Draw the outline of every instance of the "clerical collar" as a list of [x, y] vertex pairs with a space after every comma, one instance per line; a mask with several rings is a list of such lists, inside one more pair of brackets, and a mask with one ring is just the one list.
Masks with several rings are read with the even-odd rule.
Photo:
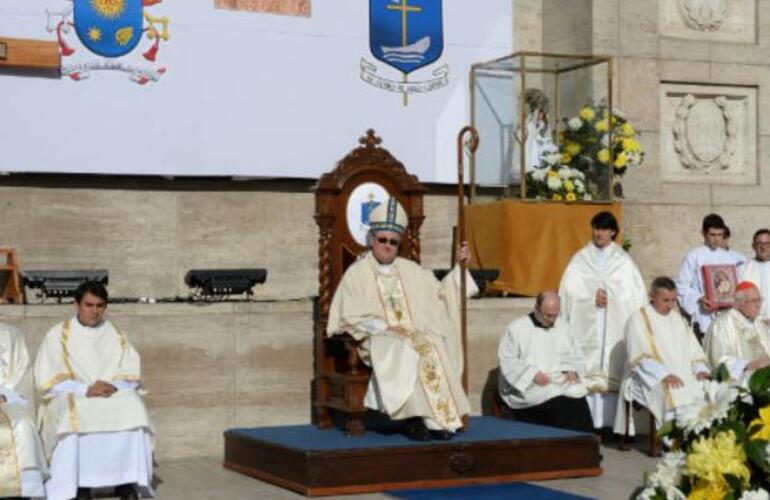
[[536, 316], [534, 311], [529, 314], [529, 318], [530, 318], [535, 327], [543, 329], [547, 329], [545, 330], [552, 328], [546, 326], [538, 320]]
[[104, 319], [99, 323], [97, 325], [93, 326], [86, 325], [81, 322], [78, 315], [76, 313], [75, 319], [79, 325], [85, 328], [97, 329], [103, 325], [105, 321]]

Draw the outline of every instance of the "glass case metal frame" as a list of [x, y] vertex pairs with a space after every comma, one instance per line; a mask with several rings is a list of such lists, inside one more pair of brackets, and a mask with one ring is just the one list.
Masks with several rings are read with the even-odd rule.
[[[526, 115], [524, 111], [526, 107], [525, 94], [527, 73], [546, 73], [554, 75], [555, 95], [554, 109], [555, 123], [555, 134], [558, 139], [562, 124], [560, 113], [559, 78], [561, 74], [579, 69], [607, 63], [607, 106], [610, 113], [608, 120], [610, 124], [608, 128], [609, 144], [614, 144], [614, 129], [611, 118], [613, 110], [613, 87], [614, 69], [612, 57], [607, 56], [546, 53], [531, 51], [518, 51], [511, 54], [488, 61], [476, 63], [471, 66], [470, 77], [471, 109], [471, 125], [477, 128], [475, 95], [477, 72], [481, 70], [512, 74], [513, 79], [517, 72], [521, 89], [519, 97], [519, 129], [521, 133], [519, 152], [520, 184], [520, 201], [541, 202], [546, 200], [527, 199], [526, 194], [526, 161], [524, 144], [526, 140]], [[554, 69], [540, 68], [527, 68], [527, 57], [551, 58], [568, 61], [565, 65]], [[609, 147], [610, 176], [607, 200], [580, 201], [583, 203], [598, 203], [605, 204], [614, 200], [613, 188], [615, 175], [612, 166], [615, 160], [614, 147]], [[471, 154], [470, 169], [470, 190], [469, 200], [472, 204], [476, 195], [476, 156]], [[509, 69], [499, 67], [505, 60], [520, 61], [518, 68], [514, 66]], [[568, 60], [583, 60], [569, 65]]]

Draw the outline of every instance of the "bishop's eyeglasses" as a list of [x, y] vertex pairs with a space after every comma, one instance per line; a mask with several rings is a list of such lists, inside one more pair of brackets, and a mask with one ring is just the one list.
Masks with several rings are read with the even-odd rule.
[[400, 239], [393, 238], [379, 237], [378, 236], [377, 241], [381, 244], [388, 244], [392, 246], [397, 247], [400, 243]]

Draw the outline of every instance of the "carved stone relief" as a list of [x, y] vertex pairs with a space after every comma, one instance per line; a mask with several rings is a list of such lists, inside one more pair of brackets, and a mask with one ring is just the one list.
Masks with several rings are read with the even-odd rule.
[[675, 182], [737, 184], [755, 184], [757, 180], [757, 126], [756, 122], [757, 90], [752, 87], [735, 87], [711, 85], [661, 84], [661, 176], [664, 181]]
[[658, 0], [659, 14], [660, 34], [664, 36], [697, 40], [734, 42], [743, 43], [756, 43], [756, 0]]

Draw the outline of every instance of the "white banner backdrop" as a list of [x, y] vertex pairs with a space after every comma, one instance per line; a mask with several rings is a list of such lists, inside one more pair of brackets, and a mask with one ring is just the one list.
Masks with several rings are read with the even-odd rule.
[[[219, 10], [214, 8], [214, 0], [164, 0], [145, 9], [151, 15], [169, 17], [169, 40], [160, 44], [156, 63], [150, 64], [140, 56], [150, 46], [146, 39], [128, 57], [105, 61], [83, 48], [73, 30], [66, 38], [76, 53], [64, 59], [68, 71], [86, 75], [81, 81], [0, 74], [0, 167], [2, 171], [316, 178], [354, 147], [367, 128], [374, 128], [387, 148], [425, 182], [453, 182], [456, 177], [455, 141], [458, 130], [470, 120], [468, 78], [471, 63], [502, 56], [512, 51], [512, 0], [444, 0], [444, 52], [438, 61], [409, 75], [409, 82], [430, 82], [410, 94], [407, 107], [389, 82], [401, 82], [401, 73], [374, 59], [369, 50], [369, 9], [367, 0], [313, 0], [310, 18]], [[56, 40], [56, 32], [48, 32], [46, 11], [59, 12], [72, 7], [71, 0], [0, 0], [0, 36]], [[144, 86], [135, 82], [143, 77], [149, 80]]]

